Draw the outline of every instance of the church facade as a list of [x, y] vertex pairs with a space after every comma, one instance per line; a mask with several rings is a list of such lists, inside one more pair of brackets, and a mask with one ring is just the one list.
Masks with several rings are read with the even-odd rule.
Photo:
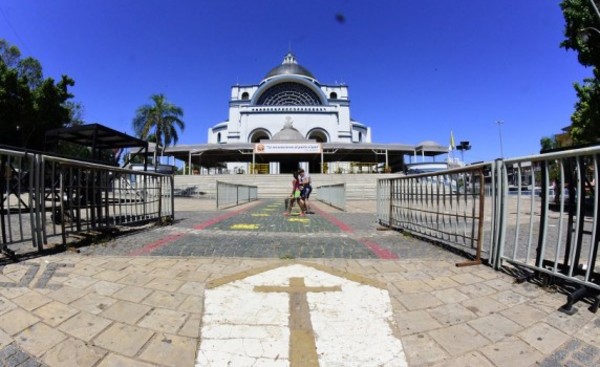
[[220, 144], [241, 143], [257, 143], [263, 140], [270, 140], [281, 130], [285, 123], [290, 123], [304, 138], [321, 143], [371, 143], [371, 128], [351, 118], [348, 87], [344, 85], [325, 85], [320, 83], [311, 72], [299, 64], [292, 53], [288, 53], [281, 64], [269, 71], [261, 82], [255, 85], [239, 86], [232, 86], [230, 95], [228, 120], [217, 124], [208, 130], [208, 143]]
[[[300, 65], [292, 53], [288, 53], [281, 64], [271, 69], [259, 83], [254, 85], [235, 85], [230, 88], [228, 119], [209, 128], [207, 143], [170, 146], [160, 153], [186, 163], [183, 171], [187, 174], [225, 174], [229, 173], [264, 174], [274, 174], [289, 173], [301, 167], [312, 173], [403, 172], [406, 168], [405, 159], [433, 157], [447, 152], [447, 147], [428, 141], [415, 145], [396, 143], [372, 143], [371, 138], [371, 127], [352, 119], [349, 94], [347, 85], [323, 85], [309, 70]], [[150, 153], [155, 148], [149, 147]]]

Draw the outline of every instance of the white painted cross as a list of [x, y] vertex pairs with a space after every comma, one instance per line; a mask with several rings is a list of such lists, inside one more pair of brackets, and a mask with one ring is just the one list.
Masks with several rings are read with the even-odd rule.
[[299, 362], [304, 366], [312, 365], [329, 366], [407, 366], [401, 341], [395, 337], [392, 328], [394, 323], [391, 304], [387, 290], [353, 276], [337, 275], [308, 266], [297, 264], [272, 269], [253, 275], [245, 274], [220, 282], [214, 287], [205, 289], [205, 305], [202, 323], [200, 348], [196, 366], [297, 366]]

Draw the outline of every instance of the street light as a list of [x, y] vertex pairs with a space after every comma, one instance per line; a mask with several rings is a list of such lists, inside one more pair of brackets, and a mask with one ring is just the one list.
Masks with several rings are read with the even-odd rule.
[[587, 43], [589, 41], [590, 37], [590, 31], [594, 31], [596, 33], [600, 35], [600, 30], [594, 27], [587, 27], [580, 29], [578, 33], [578, 37], [583, 43]]
[[461, 141], [457, 147], [456, 148], [456, 149], [461, 151], [461, 160], [464, 164], [464, 151], [466, 151], [470, 150], [472, 146], [471, 146], [469, 141]]
[[499, 136], [500, 146], [500, 150], [501, 156], [499, 157], [503, 159], [503, 149], [502, 130], [502, 126], [504, 123], [503, 121], [499, 120], [495, 122], [498, 126]]

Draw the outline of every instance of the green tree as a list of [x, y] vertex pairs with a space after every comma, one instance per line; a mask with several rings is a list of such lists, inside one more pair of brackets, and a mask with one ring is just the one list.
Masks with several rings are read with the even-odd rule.
[[57, 83], [51, 78], [44, 79], [41, 64], [36, 60], [29, 57], [21, 60], [21, 54], [17, 47], [11, 45], [6, 41], [0, 38], [0, 144], [28, 147], [34, 149], [43, 149], [45, 132], [50, 129], [63, 127], [69, 122], [70, 110], [67, 102], [73, 96], [68, 92], [68, 88], [74, 85], [74, 81], [64, 74]]
[[600, 76], [598, 69], [594, 69], [594, 77], [585, 79], [583, 84], [575, 83], [574, 86], [577, 94], [578, 100], [575, 105], [575, 111], [571, 117], [572, 123], [570, 133], [573, 139], [577, 143], [592, 143], [597, 141], [600, 137]]
[[553, 137], [544, 137], [540, 139], [541, 151], [545, 151], [557, 148], [559, 147], [556, 137], [552, 136]]
[[600, 138], [600, 75], [598, 71], [600, 67], [600, 16], [597, 11], [597, 4], [596, 0], [563, 0], [560, 5], [565, 19], [565, 39], [560, 46], [568, 50], [573, 50], [577, 52], [579, 61], [583, 66], [593, 67], [593, 77], [584, 79], [583, 84], [573, 83], [578, 99], [575, 106], [575, 111], [571, 117], [572, 127], [570, 132], [575, 144], [581, 144], [597, 142]]
[[155, 94], [150, 97], [153, 103], [144, 105], [138, 108], [135, 116], [133, 120], [133, 127], [136, 135], [142, 139], [149, 140], [152, 136], [157, 145], [154, 154], [154, 161], [156, 162], [157, 149], [165, 148], [172, 144], [175, 145], [178, 140], [178, 128], [182, 133], [186, 125], [182, 119], [184, 113], [181, 108], [167, 101], [166, 97], [162, 94]]

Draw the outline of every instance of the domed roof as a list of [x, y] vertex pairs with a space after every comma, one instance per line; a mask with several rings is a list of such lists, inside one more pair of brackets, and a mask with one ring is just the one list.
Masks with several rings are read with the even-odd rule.
[[313, 74], [304, 67], [298, 64], [296, 59], [294, 55], [290, 52], [284, 57], [282, 64], [274, 68], [266, 75], [264, 79], [267, 79], [279, 75], [299, 75], [306, 76], [313, 79], [316, 79]]
[[286, 116], [286, 121], [283, 128], [272, 137], [271, 140], [280, 140], [278, 141], [284, 140], [293, 141], [306, 140], [304, 136], [296, 129], [292, 125], [291, 118]]

